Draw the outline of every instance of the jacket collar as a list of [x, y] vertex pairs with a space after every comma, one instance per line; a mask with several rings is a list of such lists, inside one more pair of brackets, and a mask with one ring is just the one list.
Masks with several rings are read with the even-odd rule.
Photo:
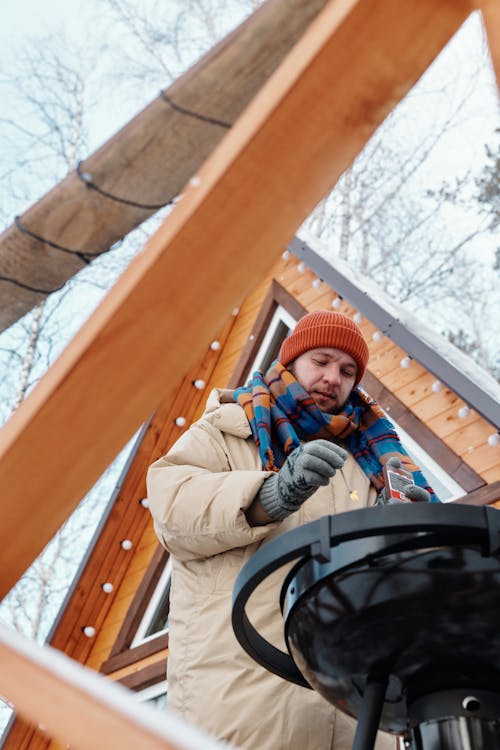
[[205, 411], [203, 417], [218, 429], [232, 435], [246, 439], [251, 435], [251, 429], [245, 413], [241, 406], [233, 400], [233, 390], [216, 388], [211, 391], [207, 400]]

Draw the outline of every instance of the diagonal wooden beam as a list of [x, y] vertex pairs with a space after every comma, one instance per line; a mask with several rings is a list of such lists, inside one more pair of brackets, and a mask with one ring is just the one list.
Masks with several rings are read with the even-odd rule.
[[62, 747], [70, 747], [80, 750], [108, 750], [115, 747], [123, 750], [222, 750], [222, 745], [182, 720], [174, 714], [163, 714], [137, 702], [129, 691], [78, 664], [68, 657], [49, 647], [42, 648], [33, 642], [0, 625], [0, 694], [7, 697], [14, 704], [16, 712], [35, 725], [42, 725], [47, 734], [58, 741]]
[[471, 11], [468, 0], [364, 0], [331, 0], [197, 175], [170, 216], [0, 434], [0, 495], [3, 505], [0, 545], [1, 593], [8, 591], [130, 436], [165, 394], [172, 392], [181, 377], [209, 343], [229, 313], [270, 266], [316, 203], [326, 194], [383, 119], [416, 81]]

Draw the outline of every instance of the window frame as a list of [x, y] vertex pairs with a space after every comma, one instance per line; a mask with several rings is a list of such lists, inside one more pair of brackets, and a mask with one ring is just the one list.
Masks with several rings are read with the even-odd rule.
[[172, 569], [170, 557], [167, 557], [163, 570], [158, 581], [140, 622], [137, 628], [130, 644], [131, 649], [135, 648], [156, 638], [168, 632], [168, 625], [160, 630], [146, 635], [147, 630], [157, 613], [160, 604], [164, 596], [166, 587], [170, 590], [171, 575]]
[[109, 674], [168, 648], [168, 631], [163, 632], [137, 645], [132, 646], [134, 637], [147, 609], [151, 599], [166, 566], [169, 556], [166, 550], [158, 544], [151, 561], [135, 594], [109, 656], [100, 667], [100, 673]]

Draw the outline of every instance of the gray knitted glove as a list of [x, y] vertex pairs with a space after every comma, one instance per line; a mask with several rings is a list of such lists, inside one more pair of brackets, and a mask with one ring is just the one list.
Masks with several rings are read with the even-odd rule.
[[404, 491], [405, 496], [412, 501], [417, 502], [430, 502], [431, 498], [430, 493], [425, 489], [421, 487], [416, 485], [412, 485], [407, 487]]
[[332, 442], [323, 439], [319, 439], [301, 445], [290, 454], [278, 473], [265, 480], [258, 495], [262, 507], [273, 520], [281, 520], [297, 510], [321, 485], [326, 486], [336, 470], [342, 468], [348, 455], [344, 449]]

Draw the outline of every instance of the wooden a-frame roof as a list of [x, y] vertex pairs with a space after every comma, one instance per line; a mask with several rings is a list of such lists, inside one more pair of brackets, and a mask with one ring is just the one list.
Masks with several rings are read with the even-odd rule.
[[[235, 306], [270, 269], [300, 223], [329, 190], [386, 115], [407, 92], [478, 3], [467, 0], [412, 0], [402, 5], [396, 0], [383, 0], [375, 5], [369, 0], [330, 0], [197, 174], [183, 198], [71, 344], [0, 434], [0, 484], [5, 516], [0, 539], [3, 594], [8, 591], [126, 441], [154, 409], [162, 396], [168, 399]], [[14, 635], [1, 634], [2, 661], [12, 668], [0, 674], [0, 692], [15, 701], [21, 714], [44, 725], [52, 735], [81, 748], [107, 748], [110, 735], [123, 748], [133, 747], [131, 726], [137, 727], [136, 714], [106, 717], [95, 704], [85, 713], [85, 732], [78, 722], [68, 726], [67, 716], [76, 717], [92, 690], [75, 666], [59, 670], [38, 656], [34, 645], [26, 649]], [[158, 747], [144, 730], [142, 748]], [[479, 4], [489, 12], [493, 4], [487, 0]], [[172, 734], [170, 747], [181, 747]], [[202, 307], [204, 315], [192, 315]]]

